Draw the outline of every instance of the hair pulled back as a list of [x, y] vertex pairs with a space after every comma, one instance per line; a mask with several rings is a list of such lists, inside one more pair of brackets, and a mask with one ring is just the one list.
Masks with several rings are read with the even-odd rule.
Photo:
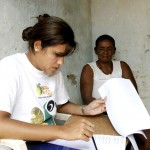
[[74, 39], [74, 33], [69, 24], [62, 19], [54, 16], [50, 16], [47, 14], [43, 14], [45, 15], [40, 15], [37, 17], [38, 21], [33, 27], [29, 27], [23, 30], [22, 37], [24, 41], [28, 41], [29, 43], [29, 47], [34, 53], [34, 42], [40, 40], [42, 43], [42, 48], [49, 47], [47, 46], [52, 46], [60, 44], [67, 44], [67, 49], [66, 47], [67, 54], [65, 55], [72, 54], [76, 48], [76, 43]]

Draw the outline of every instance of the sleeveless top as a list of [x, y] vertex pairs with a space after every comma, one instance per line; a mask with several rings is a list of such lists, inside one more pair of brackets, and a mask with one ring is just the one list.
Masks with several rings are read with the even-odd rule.
[[94, 62], [88, 63], [92, 69], [93, 71], [94, 76], [93, 77], [93, 88], [92, 97], [96, 98], [97, 99], [101, 98], [100, 94], [99, 94], [98, 90], [103, 83], [109, 79], [114, 78], [122, 78], [122, 71], [120, 63], [120, 61], [112, 61], [113, 63], [113, 69], [112, 73], [107, 75], [105, 74], [97, 67], [96, 62]]

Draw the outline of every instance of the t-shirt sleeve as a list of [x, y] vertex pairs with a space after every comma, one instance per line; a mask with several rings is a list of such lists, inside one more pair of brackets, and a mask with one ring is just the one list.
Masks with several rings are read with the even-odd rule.
[[11, 113], [13, 110], [15, 103], [17, 88], [17, 80], [18, 80], [16, 65], [12, 62], [7, 60], [7, 58], [0, 61], [0, 109], [1, 111], [5, 111]]
[[59, 72], [57, 78], [57, 95], [56, 93], [57, 97], [57, 103], [56, 101], [57, 105], [65, 104], [67, 101], [68, 103], [68, 101], [70, 98], [66, 89], [64, 82], [63, 76], [61, 72]]

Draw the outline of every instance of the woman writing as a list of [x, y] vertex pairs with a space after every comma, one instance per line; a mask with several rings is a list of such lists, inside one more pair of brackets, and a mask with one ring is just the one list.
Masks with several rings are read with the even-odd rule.
[[105, 100], [92, 102], [88, 105], [82, 106], [69, 102], [69, 96], [66, 90], [60, 69], [64, 62], [64, 57], [73, 53], [76, 47], [76, 43], [74, 39], [74, 34], [70, 26], [63, 20], [57, 17], [51, 16], [44, 14], [37, 17], [38, 21], [33, 27], [29, 27], [24, 30], [22, 36], [23, 40], [28, 41], [29, 45], [29, 51], [26, 53], [19, 53], [3, 58], [0, 62], [0, 84], [1, 82], [0, 91], [0, 139], [20, 139], [30, 141], [37, 141], [57, 139], [74, 140], [78, 139], [86, 141], [93, 135], [95, 125], [87, 120], [82, 119], [72, 123], [61, 126], [55, 125], [54, 119], [56, 112], [80, 115], [94, 115], [102, 113], [105, 111]]

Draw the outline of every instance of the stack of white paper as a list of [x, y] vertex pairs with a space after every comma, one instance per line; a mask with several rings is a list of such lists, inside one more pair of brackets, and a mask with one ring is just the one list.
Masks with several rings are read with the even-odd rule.
[[[96, 144], [97, 149], [100, 150], [125, 150], [126, 144], [126, 138], [121, 136], [117, 136], [107, 135], [94, 134], [93, 136]], [[51, 141], [49, 141], [49, 143], [58, 144], [56, 145], [61, 145], [73, 148], [80, 150], [96, 150], [95, 146], [94, 145], [92, 138], [90, 138], [89, 142], [87, 142], [80, 140], [68, 141], [60, 139], [55, 140]]]
[[[105, 82], [98, 90], [102, 98], [107, 97], [106, 104], [107, 113], [110, 120], [112, 124], [116, 130], [121, 136], [101, 135], [94, 135], [95, 142], [98, 150], [125, 150], [126, 142], [126, 136], [130, 140], [134, 148], [134, 150], [138, 150], [138, 148], [135, 140], [133, 136], [134, 133], [145, 134], [141, 131], [145, 129], [150, 129], [150, 117], [143, 103], [135, 89], [130, 80], [121, 78], [114, 78]], [[60, 140], [55, 140], [49, 142], [51, 143], [67, 146], [81, 150], [95, 150], [94, 144], [91, 137], [90, 142], [86, 142], [81, 140], [70, 141]]]
[[145, 129], [150, 129], [150, 117], [143, 103], [133, 85], [130, 80], [121, 78], [114, 78], [107, 81], [99, 88], [99, 92], [102, 97], [102, 98], [107, 97], [106, 104], [107, 113], [110, 120], [112, 124], [118, 133], [124, 137], [128, 137], [131, 141], [135, 150], [138, 150], [136, 143], [132, 135], [135, 133], [145, 134], [141, 131]]
[[55, 144], [69, 147], [74, 148], [78, 150], [95, 150], [94, 144], [92, 140], [92, 138], [89, 138], [91, 139], [87, 142], [86, 142], [82, 140], [78, 140], [68, 141], [60, 139], [49, 141], [49, 143], [51, 143]]
[[98, 150], [113, 150], [111, 149], [116, 150], [125, 150], [126, 144], [126, 138], [122, 136], [117, 136], [107, 135], [103, 135], [95, 134], [94, 137], [96, 145]]

